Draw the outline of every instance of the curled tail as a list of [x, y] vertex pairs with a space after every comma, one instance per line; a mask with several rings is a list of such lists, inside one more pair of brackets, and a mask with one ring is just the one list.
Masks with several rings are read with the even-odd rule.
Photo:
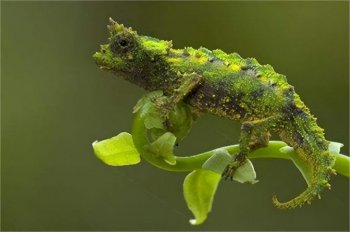
[[332, 174], [335, 174], [335, 170], [332, 167], [335, 161], [335, 157], [328, 149], [329, 142], [324, 138], [323, 131], [316, 123], [316, 119], [312, 116], [307, 108], [302, 103], [302, 107], [291, 107], [286, 114], [287, 119], [283, 130], [280, 134], [281, 139], [293, 147], [296, 152], [298, 157], [302, 159], [312, 170], [311, 178], [308, 182], [308, 186], [306, 190], [296, 197], [286, 202], [280, 202], [274, 194], [272, 201], [275, 206], [282, 209], [286, 209], [300, 207], [306, 203], [310, 203], [316, 196], [320, 199], [320, 194], [325, 187], [330, 189], [329, 181]]
[[[330, 178], [331, 174], [335, 174], [335, 170], [330, 167], [333, 165], [327, 165], [317, 162], [312, 164], [312, 169], [313, 173], [312, 178], [306, 190], [300, 194], [296, 197], [286, 202], [280, 202], [277, 198], [275, 194], [272, 199], [273, 203], [277, 208], [284, 209], [289, 209], [303, 206], [306, 203], [310, 204], [312, 200], [316, 197], [321, 198], [320, 194], [325, 187], [329, 189], [332, 187], [329, 183]], [[329, 162], [333, 163], [333, 159], [331, 154], [327, 151], [315, 155], [323, 157], [328, 164]]]

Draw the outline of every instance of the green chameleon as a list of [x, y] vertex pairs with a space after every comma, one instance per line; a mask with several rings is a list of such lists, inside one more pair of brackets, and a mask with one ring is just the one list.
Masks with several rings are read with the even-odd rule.
[[108, 44], [102, 45], [100, 51], [93, 55], [94, 60], [101, 69], [109, 71], [149, 91], [161, 90], [168, 97], [166, 101], [158, 102], [161, 107], [164, 118], [168, 117], [169, 112], [180, 102], [188, 104], [196, 117], [203, 113], [210, 113], [234, 120], [239, 120], [242, 124], [239, 142], [240, 152], [232, 157], [232, 161], [222, 174], [225, 179], [232, 179], [234, 171], [245, 162], [248, 153], [254, 149], [267, 145], [271, 133], [275, 133], [285, 142], [294, 148], [299, 156], [312, 167], [312, 179], [307, 189], [292, 200], [282, 203], [274, 196], [273, 203], [279, 208], [293, 208], [308, 203], [316, 196], [320, 197], [320, 192], [326, 187], [330, 188], [329, 181], [331, 174], [335, 172], [332, 168], [336, 158], [328, 151], [329, 142], [325, 139], [323, 131], [316, 123], [316, 119], [302, 101], [292, 86], [288, 84], [285, 76], [275, 72], [271, 65], [260, 65], [255, 58], [244, 59], [236, 53], [228, 54], [218, 49], [212, 51], [203, 47], [196, 49], [189, 47], [182, 49], [173, 49], [171, 41], [161, 40], [147, 36], [140, 36], [131, 28], [127, 28], [110, 19], [111, 25], [108, 26], [110, 36]]

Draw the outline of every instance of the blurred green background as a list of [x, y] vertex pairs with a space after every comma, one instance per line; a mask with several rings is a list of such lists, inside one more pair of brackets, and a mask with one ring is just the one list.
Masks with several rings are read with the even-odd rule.
[[[349, 26], [348, 2], [328, 2], [2, 2], [1, 15], [1, 95], [2, 126], [1, 133], [1, 208], [2, 230], [349, 230], [349, 180], [341, 176], [332, 177], [332, 191], [324, 191], [322, 199], [300, 209], [284, 211], [274, 208], [271, 202], [272, 192], [277, 193], [281, 200], [286, 200], [300, 193], [305, 187], [303, 179], [291, 162], [271, 159], [253, 160], [260, 182], [255, 185], [245, 185], [229, 182], [221, 182], [212, 210], [206, 223], [197, 227], [191, 227], [188, 222], [192, 215], [185, 205], [182, 194], [182, 184], [185, 174], [164, 172], [143, 162], [139, 165], [127, 167], [108, 167], [94, 157], [91, 147], [93, 141], [111, 137], [122, 131], [129, 131], [132, 118], [132, 107], [145, 91], [98, 69], [90, 57], [107, 38], [106, 25], [110, 16], [126, 25], [137, 29], [139, 33], [173, 41], [175, 47], [191, 46], [195, 47], [204, 46], [210, 49], [220, 48], [228, 52], [238, 52], [243, 57], [256, 57], [261, 64], [269, 63], [280, 73], [285, 74], [314, 114], [318, 117], [319, 124], [325, 129], [327, 139], [345, 143], [343, 153], [348, 154], [349, 102], [348, 76]], [[196, 123], [190, 135], [180, 146], [178, 154], [188, 155], [238, 142], [239, 123], [206, 115]]]

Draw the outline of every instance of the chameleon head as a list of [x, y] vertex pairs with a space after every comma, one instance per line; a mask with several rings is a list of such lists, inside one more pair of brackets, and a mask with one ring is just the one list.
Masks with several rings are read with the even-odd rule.
[[119, 75], [124, 75], [132, 71], [133, 62], [131, 62], [136, 54], [139, 46], [139, 37], [135, 31], [130, 28], [126, 28], [123, 24], [119, 24], [110, 18], [111, 25], [107, 26], [110, 35], [108, 44], [104, 44], [100, 46], [100, 51], [95, 53], [93, 57], [97, 65], [102, 69], [111, 71]]
[[110, 35], [108, 44], [101, 45], [100, 51], [95, 53], [93, 57], [96, 63], [101, 69], [110, 71], [117, 75], [129, 80], [143, 87], [151, 73], [155, 73], [156, 70], [151, 69], [157, 59], [166, 54], [171, 47], [171, 42], [157, 39], [146, 36], [139, 36], [136, 31], [132, 30], [132, 28], [128, 28], [123, 25], [116, 22], [110, 18], [110, 25], [107, 26]]

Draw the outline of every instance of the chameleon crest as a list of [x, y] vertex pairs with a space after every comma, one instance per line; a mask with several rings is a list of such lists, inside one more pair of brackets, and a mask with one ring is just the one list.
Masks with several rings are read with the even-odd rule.
[[160, 90], [171, 100], [158, 103], [162, 106], [164, 118], [169, 117], [169, 113], [180, 101], [189, 105], [194, 114], [211, 113], [218, 116], [240, 121], [242, 125], [239, 143], [240, 152], [232, 157], [232, 161], [221, 175], [227, 179], [231, 179], [237, 168], [241, 166], [247, 161], [246, 157], [252, 150], [267, 145], [271, 133], [277, 134], [282, 140], [295, 149], [301, 159], [308, 163], [312, 170], [312, 179], [308, 184], [307, 189], [295, 198], [283, 203], [279, 202], [274, 195], [273, 202], [278, 208], [292, 208], [300, 206], [318, 196], [324, 187], [330, 187], [328, 182], [333, 171], [334, 157], [328, 149], [329, 143], [324, 137], [323, 129], [318, 126], [314, 117], [295, 91], [293, 86], [289, 85], [285, 76], [276, 72], [270, 65], [262, 65], [254, 58], [245, 59], [236, 53], [228, 54], [218, 49], [212, 51], [203, 47], [196, 49], [189, 47], [181, 49], [174, 49], [171, 41], [161, 40], [147, 36], [140, 36], [137, 32], [110, 19], [111, 23], [108, 27], [110, 35], [108, 44], [102, 45], [100, 51], [95, 53], [93, 57], [100, 68], [111, 72], [149, 91]]

